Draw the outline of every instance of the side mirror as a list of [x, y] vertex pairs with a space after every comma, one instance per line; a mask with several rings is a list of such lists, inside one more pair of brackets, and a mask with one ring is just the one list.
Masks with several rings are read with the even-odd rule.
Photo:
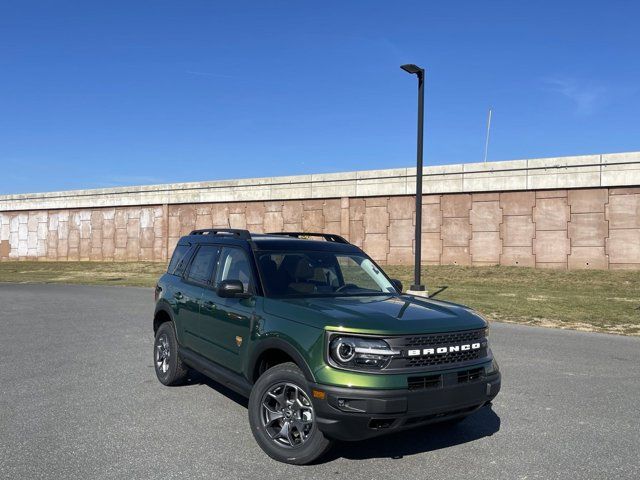
[[250, 294], [244, 291], [244, 287], [242, 282], [238, 280], [224, 280], [218, 285], [217, 292], [220, 297], [227, 298], [248, 298]]
[[402, 293], [403, 289], [403, 285], [401, 281], [397, 279], [391, 279], [391, 282], [398, 292]]

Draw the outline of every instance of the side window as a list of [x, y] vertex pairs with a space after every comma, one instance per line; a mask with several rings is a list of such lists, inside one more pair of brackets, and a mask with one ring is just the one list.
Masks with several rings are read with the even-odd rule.
[[167, 269], [167, 273], [175, 275], [181, 276], [185, 268], [188, 261], [189, 255], [187, 255], [190, 249], [190, 245], [178, 244], [173, 253], [173, 255]]
[[216, 285], [225, 280], [238, 280], [242, 282], [246, 292], [253, 292], [253, 276], [249, 260], [245, 252], [238, 248], [223, 247], [222, 252], [219, 258], [214, 283]]
[[202, 245], [197, 251], [191, 263], [187, 277], [188, 280], [199, 283], [209, 283], [211, 277], [219, 249], [215, 246], [211, 245]]

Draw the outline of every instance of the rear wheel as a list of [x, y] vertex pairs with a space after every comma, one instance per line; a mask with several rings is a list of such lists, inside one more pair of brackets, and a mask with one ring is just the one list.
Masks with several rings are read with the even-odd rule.
[[157, 377], [160, 382], [165, 385], [170, 386], [182, 384], [186, 381], [188, 374], [188, 368], [183, 363], [178, 353], [178, 345], [173, 324], [172, 322], [164, 322], [157, 330], [154, 342], [154, 366]]
[[249, 420], [253, 434], [258, 444], [269, 456], [278, 461], [293, 464], [302, 465], [312, 463], [323, 455], [330, 448], [331, 443], [317, 427], [314, 410], [304, 375], [294, 363], [284, 363], [267, 370], [258, 380], [253, 387], [249, 402]]

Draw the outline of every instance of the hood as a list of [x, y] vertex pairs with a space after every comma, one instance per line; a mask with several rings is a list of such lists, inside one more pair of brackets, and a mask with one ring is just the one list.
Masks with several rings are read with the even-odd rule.
[[265, 312], [320, 328], [331, 329], [339, 329], [355, 333], [388, 334], [414, 334], [446, 332], [482, 328], [488, 323], [476, 313], [464, 306], [442, 301], [404, 296], [363, 296], [361, 297], [328, 297], [281, 299], [269, 298], [265, 300]]

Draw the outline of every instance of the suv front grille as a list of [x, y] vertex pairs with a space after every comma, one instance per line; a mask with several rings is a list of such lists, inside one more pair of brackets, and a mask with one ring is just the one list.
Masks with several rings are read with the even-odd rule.
[[[385, 339], [393, 349], [400, 350], [401, 354], [393, 358], [385, 370], [396, 370], [415, 369], [425, 367], [431, 367], [455, 365], [481, 359], [487, 357], [488, 349], [486, 335], [486, 329], [481, 329], [458, 332], [402, 337], [389, 338]], [[432, 349], [437, 351], [438, 347], [454, 347], [479, 343], [480, 348], [452, 351], [442, 353], [424, 354], [425, 349]], [[421, 353], [409, 355], [417, 351]]]

